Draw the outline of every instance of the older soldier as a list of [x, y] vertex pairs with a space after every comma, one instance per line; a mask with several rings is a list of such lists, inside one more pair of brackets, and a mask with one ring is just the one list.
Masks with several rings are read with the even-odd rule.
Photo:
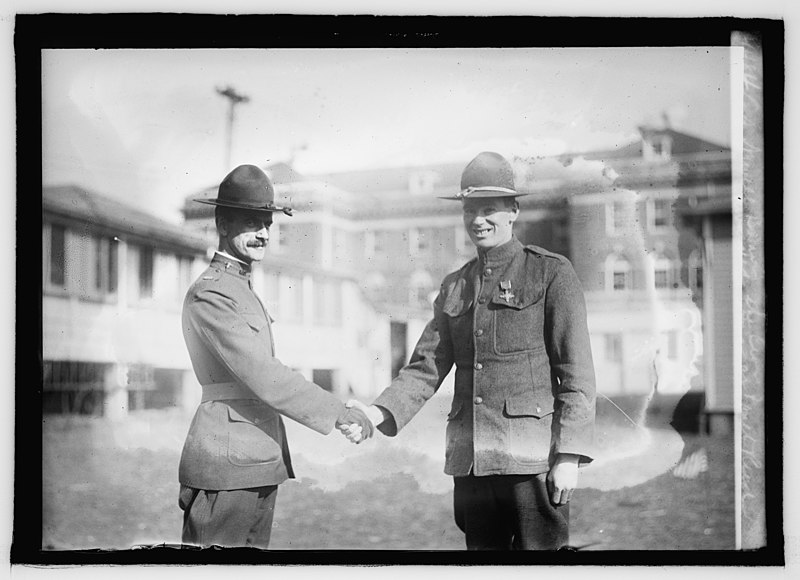
[[[590, 463], [595, 411], [595, 381], [584, 299], [579, 281], [568, 259], [535, 246], [523, 246], [512, 233], [513, 224], [520, 212], [510, 163], [497, 153], [483, 152], [463, 170], [460, 193], [448, 198], [462, 201], [464, 225], [478, 256], [444, 279], [434, 305], [434, 318], [426, 327], [407, 366], [369, 407], [352, 400], [347, 404], [362, 408], [385, 435], [395, 436], [437, 390], [454, 363], [456, 367], [454, 399], [448, 416], [445, 473], [454, 476], [454, 507], [456, 524], [465, 532], [468, 550], [552, 550], [567, 547], [569, 503], [577, 483], [579, 463]], [[356, 428], [347, 436], [353, 441], [360, 439]]]
[[202, 400], [190, 426], [179, 464], [180, 506], [184, 511], [183, 542], [190, 545], [237, 547], [247, 546], [268, 548], [278, 485], [293, 475], [282, 414], [324, 435], [336, 426], [357, 425], [368, 435], [373, 428], [361, 410], [347, 409], [339, 399], [282, 364], [275, 356], [270, 317], [251, 286], [251, 264], [264, 258], [274, 211], [291, 215], [291, 209], [275, 206], [273, 186], [265, 173], [254, 165], [242, 165], [233, 170], [220, 184], [217, 199], [195, 201], [214, 205], [219, 244], [210, 265], [188, 290], [183, 307], [183, 333], [197, 379], [202, 386]]

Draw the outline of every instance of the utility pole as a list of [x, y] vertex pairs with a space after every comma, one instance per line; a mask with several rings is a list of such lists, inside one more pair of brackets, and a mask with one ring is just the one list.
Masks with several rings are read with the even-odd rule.
[[249, 97], [241, 94], [238, 94], [233, 87], [228, 86], [223, 89], [215, 88], [218, 94], [229, 100], [228, 116], [227, 121], [226, 150], [225, 166], [224, 171], [226, 172], [230, 170], [232, 146], [232, 136], [234, 127], [235, 109], [236, 105], [249, 102]]

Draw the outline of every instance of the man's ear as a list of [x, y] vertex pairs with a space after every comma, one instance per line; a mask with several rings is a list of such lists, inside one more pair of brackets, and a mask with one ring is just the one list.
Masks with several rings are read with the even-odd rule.
[[512, 216], [511, 214], [510, 222], [514, 222], [519, 217], [520, 211], [519, 203], [515, 200], [511, 208]]
[[215, 220], [216, 222], [216, 227], [219, 235], [226, 238], [228, 231], [228, 226], [226, 218], [222, 215], [218, 215]]

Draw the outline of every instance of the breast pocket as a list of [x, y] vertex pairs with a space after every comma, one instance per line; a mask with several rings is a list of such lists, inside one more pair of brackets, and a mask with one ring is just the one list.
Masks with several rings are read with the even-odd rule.
[[490, 307], [493, 314], [493, 321], [494, 349], [497, 354], [514, 354], [544, 349], [544, 291], [533, 289], [513, 298], [506, 300], [497, 295], [493, 297]]
[[277, 439], [279, 438], [278, 417], [274, 410], [257, 401], [236, 401], [229, 404], [228, 411], [228, 459], [233, 465], [244, 466], [278, 462], [282, 457], [281, 449]]

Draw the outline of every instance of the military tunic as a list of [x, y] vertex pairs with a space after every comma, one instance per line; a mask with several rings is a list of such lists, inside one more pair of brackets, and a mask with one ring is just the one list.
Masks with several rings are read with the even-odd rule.
[[197, 379], [204, 388], [203, 400], [193, 418], [180, 459], [179, 480], [182, 485], [205, 490], [232, 490], [279, 484], [293, 475], [282, 414], [322, 434], [330, 433], [345, 406], [339, 399], [284, 365], [276, 358], [270, 317], [252, 288], [250, 267], [218, 252], [206, 270], [189, 289], [184, 302], [182, 319], [183, 333]]
[[548, 471], [556, 453], [580, 454], [582, 463], [591, 461], [595, 404], [595, 378], [587, 325], [585, 302], [577, 275], [566, 258], [535, 246], [524, 246], [514, 237], [511, 241], [491, 249], [445, 278], [434, 304], [434, 316], [421, 335], [408, 365], [373, 403], [389, 411], [391, 418], [379, 427], [391, 437], [404, 427], [439, 387], [455, 363], [456, 367], [454, 397], [447, 424], [445, 473], [455, 476], [482, 475], [538, 474]]

